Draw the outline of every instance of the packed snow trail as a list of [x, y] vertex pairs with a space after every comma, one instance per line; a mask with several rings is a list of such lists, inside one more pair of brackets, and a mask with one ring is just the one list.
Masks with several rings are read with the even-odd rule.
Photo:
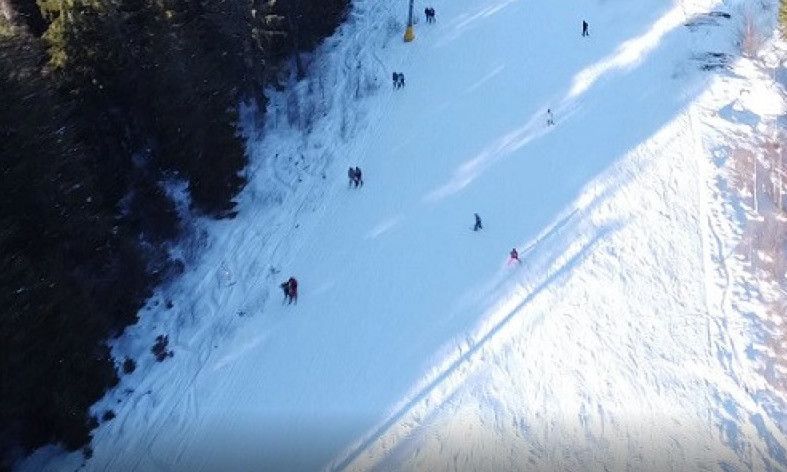
[[[704, 21], [694, 30], [684, 25], [713, 11], [715, 3], [647, 0], [637, 2], [510, 0], [459, 0], [435, 3], [437, 23], [417, 25], [415, 43], [401, 43], [403, 12], [382, 0], [356, 1], [350, 21], [310, 59], [312, 76], [271, 101], [263, 140], [254, 145], [249, 186], [240, 197], [237, 219], [205, 224], [197, 254], [183, 253], [194, 268], [152, 300], [140, 323], [114, 344], [115, 354], [139, 357], [139, 368], [95, 409], [114, 408], [118, 417], [98, 428], [89, 470], [487, 470], [624, 469], [752, 469], [767, 461], [775, 468], [787, 467], [775, 446], [784, 435], [716, 360], [724, 335], [708, 299], [708, 241], [704, 156], [692, 105], [709, 85], [702, 47], [729, 49], [732, 24]], [[174, 357], [159, 365], [149, 359], [151, 338], [168, 332]], [[284, 305], [279, 284], [293, 274], [300, 281], [298, 305]], [[366, 186], [347, 189], [346, 168], [361, 166]], [[405, 72], [407, 86], [393, 91], [390, 72]], [[505, 264], [511, 247], [519, 248], [521, 265]], [[472, 232], [474, 211], [484, 219], [484, 230]], [[590, 37], [580, 36], [582, 19], [589, 21]], [[547, 107], [554, 112], [555, 125], [546, 127]], [[47, 468], [58, 471], [65, 462], [52, 461]]]

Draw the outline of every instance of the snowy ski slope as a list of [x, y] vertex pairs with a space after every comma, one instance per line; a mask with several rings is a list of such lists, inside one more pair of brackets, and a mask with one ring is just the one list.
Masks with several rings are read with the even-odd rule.
[[[308, 61], [312, 74], [291, 91], [273, 96], [265, 129], [252, 129], [250, 185], [239, 197], [240, 216], [231, 221], [205, 222], [180, 251], [190, 270], [151, 299], [139, 323], [113, 344], [116, 355], [137, 357], [139, 368], [95, 408], [98, 413], [112, 407], [118, 417], [98, 428], [87, 470], [115, 471], [386, 470], [787, 470], [781, 420], [752, 393], [764, 388], [746, 351], [750, 345], [744, 315], [730, 308], [731, 292], [722, 257], [737, 230], [717, 188], [714, 137], [720, 125], [716, 111], [729, 101], [734, 75], [725, 69], [703, 70], [716, 52], [734, 53], [743, 2], [702, 0], [435, 0], [436, 24], [423, 23], [423, 0], [416, 1], [416, 41], [402, 43], [406, 1], [356, 0], [348, 22]], [[19, 470], [71, 470], [82, 458], [46, 449], [26, 461]], [[157, 365], [148, 351], [156, 334], [169, 334], [174, 357]], [[301, 282], [298, 305], [285, 306], [278, 284], [293, 274]], [[345, 170], [352, 165], [364, 169], [364, 188], [349, 189]], [[392, 89], [392, 71], [406, 74], [406, 88]], [[484, 230], [471, 232], [474, 211], [484, 219]], [[512, 247], [519, 249], [521, 264], [506, 263]], [[546, 108], [553, 110], [556, 126], [546, 126]], [[590, 37], [580, 36], [582, 19], [589, 21]]]

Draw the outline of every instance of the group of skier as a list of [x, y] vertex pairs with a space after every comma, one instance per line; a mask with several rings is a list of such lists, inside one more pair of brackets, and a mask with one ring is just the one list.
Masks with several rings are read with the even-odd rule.
[[[284, 292], [285, 299], [290, 305], [294, 301], [297, 305], [297, 280], [293, 277], [291, 277], [280, 285]], [[363, 186], [362, 172], [360, 168], [351, 166], [348, 170], [349, 185], [357, 188]], [[394, 72], [392, 77], [393, 81], [393, 87], [397, 89], [404, 87], [405, 83], [404, 73]], [[431, 23], [435, 22], [435, 10], [431, 7], [427, 7], [424, 11], [427, 23]], [[518, 252], [516, 248], [512, 248], [509, 254], [508, 263], [521, 263]], [[483, 229], [482, 221], [478, 213], [474, 213], [475, 221], [473, 231], [478, 231]], [[589, 36], [589, 26], [586, 20], [582, 20], [582, 37]], [[551, 109], [547, 109], [547, 126], [551, 126], [555, 124], [553, 115]]]
[[425, 15], [426, 22], [429, 23], [433, 23], [436, 21], [435, 18], [435, 9], [431, 7], [426, 7], [424, 11]]
[[294, 277], [290, 277], [288, 280], [280, 284], [285, 296], [285, 300], [290, 304], [294, 301], [297, 305], [298, 291], [298, 282]]
[[401, 88], [405, 86], [405, 78], [403, 73], [394, 72], [392, 76], [393, 82], [393, 87], [396, 89]]
[[[547, 126], [551, 126], [555, 124], [554, 119], [553, 113], [552, 113], [551, 109], [547, 109]], [[588, 30], [589, 26], [586, 20], [582, 20], [582, 37], [589, 36], [589, 32]]]
[[354, 186], [355, 188], [362, 187], [363, 185], [362, 172], [360, 168], [356, 166], [355, 168], [351, 166], [348, 170], [349, 186]]
[[[482, 221], [478, 213], [474, 213], [475, 223], [472, 231], [477, 231], [483, 229]], [[509, 254], [509, 258], [508, 263], [516, 262], [520, 263], [518, 252], [516, 248], [513, 248]]]

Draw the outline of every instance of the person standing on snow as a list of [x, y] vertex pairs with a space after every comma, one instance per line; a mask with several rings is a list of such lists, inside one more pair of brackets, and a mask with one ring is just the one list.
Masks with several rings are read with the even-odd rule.
[[547, 125], [549, 126], [554, 125], [554, 120], [553, 115], [550, 108], [547, 111]]
[[348, 170], [348, 174], [349, 182], [348, 186], [352, 186], [354, 182], [357, 188], [357, 183], [356, 179], [355, 170], [351, 165]]
[[514, 261], [518, 262], [516, 263], [521, 263], [521, 261], [519, 259], [518, 253], [516, 249], [517, 248], [513, 248], [510, 253], [510, 257], [508, 262], [509, 264]]
[[290, 277], [287, 283], [288, 290], [289, 296], [289, 302], [291, 303], [294, 301], [297, 305], [298, 293], [298, 282], [294, 277]]
[[583, 20], [582, 25], [582, 37], [589, 36], [588, 28], [588, 24], [587, 21]]
[[394, 87], [397, 89], [404, 87], [405, 83], [404, 82], [404, 74], [400, 72], [401, 73], [394, 73], [395, 76], [394, 81]]
[[474, 213], [475, 219], [474, 231], [477, 231], [483, 228], [480, 216], [479, 217], [478, 213]]
[[289, 280], [279, 284], [282, 289], [285, 297], [282, 303], [284, 303], [284, 301], [292, 302]]
[[361, 169], [360, 168], [356, 166], [354, 170], [355, 182], [355, 184], [356, 188], [360, 186], [361, 187], [363, 186], [363, 182]]
[[399, 80], [398, 85], [399, 83], [399, 88], [403, 88], [405, 85], [405, 77], [403, 73], [399, 73]]

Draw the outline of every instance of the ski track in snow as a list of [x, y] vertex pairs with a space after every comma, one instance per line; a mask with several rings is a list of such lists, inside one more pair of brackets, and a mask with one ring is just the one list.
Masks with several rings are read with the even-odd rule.
[[[744, 300], [754, 284], [733, 252], [741, 233], [736, 197], [725, 182], [723, 137], [754, 128], [777, 98], [745, 101], [738, 90], [754, 75], [740, 66], [701, 72], [707, 52], [732, 54], [742, 2], [701, 0], [644, 1], [627, 3], [508, 0], [436, 2], [437, 24], [416, 24], [416, 42], [402, 45], [401, 7], [382, 0], [356, 0], [347, 24], [306, 60], [317, 74], [272, 97], [265, 127], [253, 142], [248, 185], [239, 199], [239, 216], [232, 221], [202, 222], [183, 249], [190, 270], [151, 299], [139, 324], [113, 343], [115, 355], [136, 357], [139, 367], [94, 408], [98, 414], [111, 407], [118, 416], [95, 430], [94, 453], [85, 470], [724, 470], [787, 470], [782, 402], [757, 373], [759, 359], [752, 359], [757, 302]], [[46, 448], [19, 466], [21, 471], [75, 469], [82, 459]], [[294, 273], [302, 282], [298, 306], [283, 306], [278, 283]], [[167, 333], [175, 357], [157, 365], [148, 353], [154, 336]], [[364, 169], [365, 188], [349, 190], [345, 176], [348, 165]], [[390, 72], [406, 72], [407, 87], [391, 91]], [[520, 250], [521, 265], [506, 265], [505, 256], [513, 245]], [[584, 40], [576, 30], [583, 17], [589, 19], [591, 36]], [[477, 210], [485, 221], [481, 233], [468, 231]], [[545, 109], [555, 111], [556, 126], [545, 127]], [[295, 131], [286, 122], [296, 121], [310, 132]], [[731, 12], [731, 20], [712, 13]]]

